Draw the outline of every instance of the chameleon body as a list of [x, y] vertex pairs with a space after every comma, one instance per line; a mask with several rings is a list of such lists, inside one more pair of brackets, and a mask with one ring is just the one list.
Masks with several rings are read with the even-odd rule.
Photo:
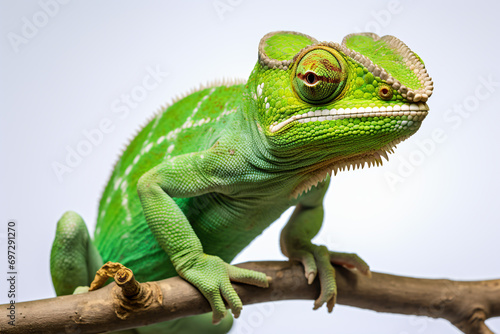
[[[281, 248], [286, 256], [303, 264], [306, 277], [311, 284], [317, 275], [321, 283], [321, 294], [315, 302], [315, 309], [326, 303], [330, 312], [334, 305], [336, 292], [333, 263], [356, 269], [363, 274], [369, 274], [369, 267], [356, 255], [332, 252], [310, 241], [320, 229], [323, 218], [322, 201], [332, 175], [340, 170], [381, 164], [396, 144], [415, 133], [428, 113], [426, 102], [432, 93], [433, 85], [420, 58], [398, 39], [391, 36], [379, 37], [371, 33], [347, 35], [342, 43], [320, 42], [309, 36], [293, 32], [274, 32], [264, 36], [259, 44], [258, 61], [247, 82], [221, 83], [193, 92], [155, 115], [130, 143], [117, 163], [100, 201], [94, 241], [90, 239], [83, 220], [74, 212], [66, 212], [59, 222], [51, 256], [51, 271], [57, 295], [70, 294], [78, 286], [89, 285], [97, 269], [106, 261], [119, 262], [132, 269], [139, 282], [152, 281], [179, 275], [197, 287], [211, 303], [212, 314], [178, 320], [156, 325], [155, 331], [174, 332], [225, 332], [230, 328], [232, 317], [225, 317], [224, 299], [237, 317], [241, 309], [241, 302], [229, 283], [235, 281], [265, 287], [269, 285], [265, 274], [237, 268], [227, 264], [290, 206], [297, 206], [281, 236]], [[222, 325], [212, 326], [210, 316], [215, 323], [224, 319]]]

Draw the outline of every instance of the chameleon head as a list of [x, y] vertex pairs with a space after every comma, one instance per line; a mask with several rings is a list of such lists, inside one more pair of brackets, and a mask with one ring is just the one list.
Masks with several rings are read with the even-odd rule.
[[387, 152], [391, 152], [394, 146], [417, 131], [428, 112], [427, 100], [432, 94], [433, 84], [421, 59], [398, 39], [392, 36], [380, 37], [371, 33], [352, 34], [345, 37], [341, 44], [330, 42], [319, 42], [310, 36], [293, 32], [273, 32], [264, 36], [259, 45], [259, 60], [250, 78], [248, 87], [250, 96], [256, 103], [259, 125], [273, 147], [286, 150], [288, 155], [295, 150], [320, 155], [315, 157], [315, 161], [320, 161], [319, 166], [328, 173], [346, 167], [359, 167], [365, 164], [381, 164], [381, 157], [387, 158]]

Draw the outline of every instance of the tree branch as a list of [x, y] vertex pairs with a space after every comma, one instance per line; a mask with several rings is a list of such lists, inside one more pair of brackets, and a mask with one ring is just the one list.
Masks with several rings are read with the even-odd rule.
[[[210, 312], [210, 306], [201, 294], [191, 285], [178, 276], [160, 281], [141, 284], [140, 292], [132, 298], [124, 296], [120, 287], [113, 283], [96, 291], [78, 295], [62, 296], [56, 298], [19, 303], [15, 304], [16, 310], [15, 326], [8, 325], [4, 319], [0, 324], [0, 333], [91, 333], [132, 328], [188, 316]], [[478, 281], [465, 282], [442, 279], [419, 279], [378, 273], [374, 273], [371, 279], [343, 268], [337, 268], [338, 303], [381, 312], [419, 315], [446, 319], [466, 334], [481, 334], [494, 333], [483, 323], [486, 319], [500, 316], [500, 280]], [[249, 262], [238, 266], [264, 272], [273, 278], [270, 288], [265, 289], [241, 284], [233, 284], [244, 305], [271, 301], [301, 299], [316, 299], [319, 294], [319, 283], [317, 279], [312, 285], [308, 285], [303, 273], [302, 266], [284, 262]], [[0, 305], [4, 311], [9, 305]]]

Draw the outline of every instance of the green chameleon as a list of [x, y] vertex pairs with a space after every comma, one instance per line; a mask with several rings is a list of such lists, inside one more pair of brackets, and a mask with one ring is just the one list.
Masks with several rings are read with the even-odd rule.
[[322, 203], [331, 176], [341, 170], [381, 164], [397, 144], [415, 133], [428, 113], [426, 102], [433, 92], [433, 84], [421, 59], [397, 38], [390, 36], [380, 37], [372, 33], [350, 34], [341, 43], [323, 42], [301, 33], [280, 31], [267, 34], [261, 39], [258, 49], [258, 61], [246, 82], [220, 83], [189, 94], [155, 115], [130, 143], [117, 163], [100, 201], [94, 242], [90, 237], [83, 219], [73, 211], [66, 212], [59, 221], [51, 255], [51, 273], [57, 295], [71, 294], [79, 286], [88, 286], [104, 260], [118, 262], [132, 269], [138, 281], [154, 281], [178, 275], [197, 287], [210, 303], [213, 313], [171, 321], [134, 330], [128, 333], [192, 333], [223, 333], [229, 330], [233, 320], [226, 314], [225, 299], [236, 318], [240, 314], [242, 304], [230, 281], [268, 287], [268, 279], [264, 273], [238, 268], [228, 263], [289, 207], [295, 206], [295, 211], [281, 233], [281, 249], [286, 256], [303, 264], [306, 278], [310, 284], [318, 275], [322, 292], [314, 304], [315, 309], [326, 303], [329, 311], [334, 307], [336, 293], [335, 272], [332, 264], [342, 265], [369, 276], [369, 267], [356, 254], [338, 253], [310, 243], [321, 227], [324, 211]]

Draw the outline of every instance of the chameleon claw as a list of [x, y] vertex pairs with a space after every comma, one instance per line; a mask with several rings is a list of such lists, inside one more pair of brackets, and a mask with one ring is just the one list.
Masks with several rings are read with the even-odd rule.
[[313, 282], [316, 276], [317, 275], [313, 272], [309, 273], [307, 277], [308, 281], [308, 283], [310, 286]]
[[333, 295], [331, 299], [327, 302], [327, 305], [328, 313], [332, 313], [333, 310], [336, 303], [337, 298], [336, 294], [334, 295]]

